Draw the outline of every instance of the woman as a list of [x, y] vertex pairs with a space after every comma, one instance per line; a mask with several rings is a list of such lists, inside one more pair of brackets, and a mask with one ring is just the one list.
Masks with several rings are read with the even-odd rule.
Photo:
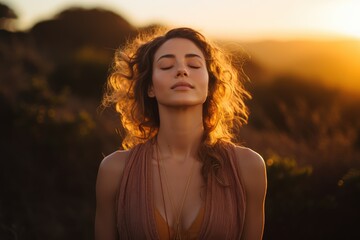
[[260, 155], [247, 148], [238, 146], [232, 143], [237, 128], [247, 120], [248, 114], [243, 99], [249, 96], [242, 86], [240, 76], [226, 56], [199, 33], [189, 28], [176, 28], [162, 35], [154, 34], [141, 35], [124, 48], [117, 51], [114, 64], [114, 69], [108, 80], [108, 87], [103, 101], [105, 105], [115, 104], [126, 133], [123, 142], [123, 147], [130, 150], [117, 151], [104, 158], [99, 168], [96, 190], [97, 206], [96, 210], [95, 231], [95, 239], [262, 239], [264, 223], [264, 204], [266, 192], [266, 175], [264, 162]]

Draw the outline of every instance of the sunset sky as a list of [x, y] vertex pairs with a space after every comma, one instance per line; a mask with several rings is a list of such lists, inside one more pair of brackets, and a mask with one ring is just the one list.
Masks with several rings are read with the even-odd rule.
[[184, 0], [180, 1], [160, 0], [145, 1], [133, 0], [53, 0], [46, 1], [42, 0], [0, 0], [14, 10], [19, 17], [17, 21], [17, 27], [22, 30], [29, 28], [38, 21], [51, 18], [57, 13], [69, 7], [75, 6], [88, 8], [99, 7], [114, 11], [122, 16], [135, 26], [141, 26], [153, 23], [160, 23], [175, 27], [182, 26], [192, 27], [209, 35], [227, 38], [252, 39], [282, 39], [305, 38], [348, 37], [354, 37], [360, 40], [360, 1], [356, 0], [253, 0]]

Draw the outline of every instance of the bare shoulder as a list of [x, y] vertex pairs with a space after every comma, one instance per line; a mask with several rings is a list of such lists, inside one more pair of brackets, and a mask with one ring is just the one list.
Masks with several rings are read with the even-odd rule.
[[261, 171], [265, 169], [265, 164], [264, 160], [260, 154], [249, 148], [240, 146], [236, 146], [235, 148], [235, 152], [237, 157], [237, 161], [240, 167], [243, 168], [257, 170]]
[[116, 214], [116, 195], [118, 191], [120, 184], [120, 180], [124, 170], [126, 161], [128, 157], [129, 153], [128, 151], [116, 151], [103, 158], [100, 164], [97, 177], [96, 184], [96, 206], [95, 229], [95, 239], [117, 239]]
[[265, 199], [267, 190], [267, 186], [266, 167], [265, 163], [262, 157], [256, 152], [249, 148], [237, 146], [235, 149], [237, 161], [239, 167], [239, 171], [245, 188], [246, 200], [246, 208], [244, 228], [243, 234], [241, 239], [262, 239], [265, 217]]
[[100, 164], [99, 169], [99, 171], [103, 171], [109, 173], [117, 174], [121, 174], [125, 166], [125, 163], [129, 153], [129, 151], [119, 150], [118, 150], [104, 157]]
[[126, 160], [129, 154], [129, 151], [119, 151], [114, 152], [103, 158], [100, 164], [98, 172], [97, 181], [97, 192], [110, 194], [115, 192], [119, 185], [120, 179], [123, 173], [125, 166]]
[[265, 192], [267, 187], [266, 166], [264, 160], [260, 154], [249, 148], [238, 146], [236, 146], [235, 149], [237, 163], [239, 167], [240, 173], [244, 182], [246, 188], [249, 192], [254, 193], [258, 195], [263, 196]]

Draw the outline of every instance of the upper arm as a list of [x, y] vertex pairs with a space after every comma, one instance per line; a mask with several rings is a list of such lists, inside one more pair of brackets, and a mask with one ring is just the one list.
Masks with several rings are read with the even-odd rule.
[[267, 186], [266, 167], [263, 158], [258, 154], [250, 149], [241, 147], [237, 147], [236, 151], [239, 165], [245, 188], [246, 194], [246, 208], [244, 228], [242, 239], [249, 240], [262, 239], [264, 227], [265, 217], [264, 206], [265, 208], [265, 201]]
[[119, 187], [120, 181], [121, 176], [125, 165], [126, 152], [122, 151], [117, 151], [103, 159], [99, 167], [96, 184], [96, 205], [95, 228], [95, 239], [100, 240], [113, 240], [118, 239], [117, 235], [116, 220], [116, 194]]

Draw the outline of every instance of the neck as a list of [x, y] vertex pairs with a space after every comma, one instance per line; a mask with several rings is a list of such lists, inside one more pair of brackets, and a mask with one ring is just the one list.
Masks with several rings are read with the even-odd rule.
[[196, 158], [198, 148], [200, 144], [203, 133], [202, 105], [186, 108], [173, 108], [159, 107], [160, 121], [160, 126], [157, 138], [158, 143], [164, 157], [182, 161], [185, 159]]

